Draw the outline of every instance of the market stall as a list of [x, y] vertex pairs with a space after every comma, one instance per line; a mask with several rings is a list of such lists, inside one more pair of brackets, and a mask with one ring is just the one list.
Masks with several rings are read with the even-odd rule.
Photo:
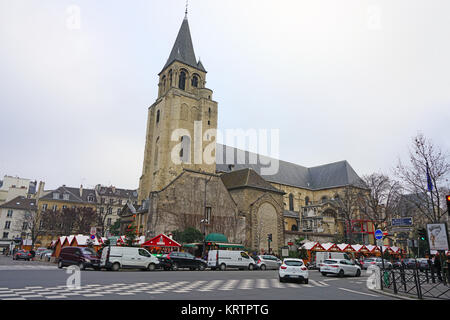
[[145, 248], [155, 255], [159, 255], [173, 251], [176, 249], [177, 251], [183, 246], [177, 242], [164, 234], [161, 234], [141, 244], [141, 246]]

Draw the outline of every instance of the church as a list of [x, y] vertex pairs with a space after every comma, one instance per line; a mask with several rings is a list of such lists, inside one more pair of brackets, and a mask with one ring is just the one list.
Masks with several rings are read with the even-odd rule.
[[145, 150], [142, 172], [139, 183], [138, 200], [139, 208], [127, 203], [121, 214], [121, 225], [122, 231], [132, 223], [137, 229], [139, 234], [149, 239], [161, 233], [167, 234], [190, 227], [198, 229], [205, 235], [216, 233], [225, 234], [230, 243], [239, 243], [256, 251], [265, 251], [269, 250], [268, 235], [272, 238], [270, 248], [276, 253], [289, 242], [299, 237], [320, 241], [332, 241], [339, 235], [345, 233], [345, 224], [331, 204], [340, 194], [343, 189], [356, 184], [361, 180], [347, 161], [310, 168], [270, 158], [278, 163], [278, 172], [267, 174], [267, 157], [261, 157], [257, 154], [216, 143], [216, 136], [218, 121], [218, 104], [213, 97], [213, 91], [205, 86], [207, 72], [202, 62], [196, 59], [187, 14], [187, 12], [168, 59], [159, 74], [158, 93], [157, 99], [148, 109]]

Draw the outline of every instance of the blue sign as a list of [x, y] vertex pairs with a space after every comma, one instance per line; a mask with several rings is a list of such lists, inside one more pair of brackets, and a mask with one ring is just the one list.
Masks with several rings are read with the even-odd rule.
[[377, 240], [381, 240], [383, 238], [383, 234], [382, 230], [378, 229], [375, 231], [375, 237]]
[[413, 222], [411, 217], [406, 218], [392, 219], [391, 225], [394, 226], [412, 226]]
[[95, 235], [91, 235], [92, 236], [90, 237], [93, 241], [95, 239]]

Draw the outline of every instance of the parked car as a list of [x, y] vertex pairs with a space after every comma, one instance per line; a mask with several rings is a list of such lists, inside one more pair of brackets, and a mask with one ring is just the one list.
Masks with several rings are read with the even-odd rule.
[[417, 259], [418, 263], [418, 267], [420, 271], [430, 270], [430, 267], [428, 263], [428, 259], [424, 258], [421, 258]]
[[100, 266], [108, 270], [117, 271], [121, 269], [143, 269], [147, 270], [152, 271], [160, 267], [160, 263], [159, 259], [151, 254], [147, 250], [143, 248], [133, 247], [126, 247], [113, 246], [109, 247], [105, 247], [102, 252]]
[[53, 252], [54, 251], [50, 250], [42, 254], [41, 259], [43, 259], [47, 261], [50, 261], [52, 256]]
[[215, 250], [210, 250], [208, 253], [208, 259], [207, 263], [209, 267], [213, 270], [219, 269], [224, 271], [228, 268], [237, 268], [242, 270], [246, 269], [250, 270], [254, 270], [256, 267], [256, 262], [244, 251]]
[[393, 264], [393, 268], [396, 269], [400, 269], [402, 265], [402, 264], [401, 260], [396, 260], [398, 261], [394, 261]]
[[361, 268], [354, 263], [350, 260], [344, 259], [329, 259], [325, 260], [320, 268], [320, 271], [324, 277], [329, 274], [338, 275], [340, 278], [346, 275], [351, 276], [355, 276], [359, 277], [361, 274]]
[[181, 268], [188, 268], [191, 270], [198, 270], [202, 271], [206, 269], [207, 263], [205, 260], [198, 258], [189, 253], [183, 252], [176, 252], [174, 251], [159, 258], [160, 263], [161, 267], [165, 270], [173, 270], [175, 271]]
[[302, 259], [286, 258], [282, 263], [279, 269], [279, 281], [282, 282], [289, 280], [294, 280], [301, 281], [306, 284], [308, 284], [309, 278], [309, 272]]
[[77, 265], [82, 271], [86, 268], [92, 268], [96, 270], [100, 270], [100, 259], [96, 252], [93, 249], [85, 247], [63, 247], [58, 258], [58, 268], [62, 268], [66, 266]]
[[41, 248], [37, 248], [35, 251], [35, 257], [41, 257], [42, 253], [43, 253], [49, 250], [50, 249], [39, 247]]
[[415, 269], [417, 267], [416, 260], [411, 258], [407, 258], [409, 259], [404, 259], [404, 263], [406, 268], [409, 269]]
[[272, 255], [262, 255], [254, 258], [256, 262], [256, 267], [261, 270], [271, 269], [274, 270], [278, 269], [281, 265], [282, 261], [276, 257]]
[[[371, 265], [375, 265], [382, 269], [383, 265], [383, 262], [381, 258], [377, 257], [371, 257], [373, 258], [368, 258], [363, 261], [363, 268], [366, 269]], [[393, 268], [393, 264], [389, 261], [385, 259], [384, 260], [384, 265], [385, 269], [391, 269]]]
[[38, 258], [42, 259], [47, 256], [45, 255], [49, 253], [50, 253], [51, 256], [52, 250], [46, 249], [45, 251], [41, 251], [35, 255], [37, 256], [35, 257], [40, 257]]
[[342, 259], [351, 260], [351, 258], [347, 253], [341, 252], [316, 252], [315, 259], [315, 267], [320, 269], [321, 266], [324, 261], [328, 259]]
[[30, 252], [23, 250], [18, 250], [13, 256], [13, 260], [25, 260], [30, 261], [31, 257], [32, 259], [32, 254]]

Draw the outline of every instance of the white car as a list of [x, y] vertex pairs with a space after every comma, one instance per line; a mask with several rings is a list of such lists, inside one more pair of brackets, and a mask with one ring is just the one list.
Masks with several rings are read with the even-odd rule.
[[288, 258], [284, 260], [279, 269], [279, 282], [283, 282], [286, 280], [299, 280], [304, 282], [302, 283], [308, 284], [309, 276], [309, 272], [302, 259]]
[[340, 278], [346, 275], [359, 277], [361, 274], [361, 268], [354, 263], [350, 260], [344, 259], [326, 259], [320, 267], [320, 271], [324, 277], [329, 274], [338, 275]]
[[117, 271], [122, 268], [139, 269], [144, 269], [152, 271], [159, 267], [159, 259], [149, 253], [146, 249], [142, 248], [134, 247], [124, 247], [113, 246], [109, 247], [105, 247], [102, 253], [101, 262], [100, 266], [110, 270]]
[[237, 268], [241, 270], [245, 270], [246, 269], [250, 270], [254, 270], [256, 266], [256, 263], [246, 252], [242, 251], [218, 250], [210, 250], [208, 254], [208, 266], [213, 270], [220, 269], [218, 270], [224, 271], [230, 268]]

